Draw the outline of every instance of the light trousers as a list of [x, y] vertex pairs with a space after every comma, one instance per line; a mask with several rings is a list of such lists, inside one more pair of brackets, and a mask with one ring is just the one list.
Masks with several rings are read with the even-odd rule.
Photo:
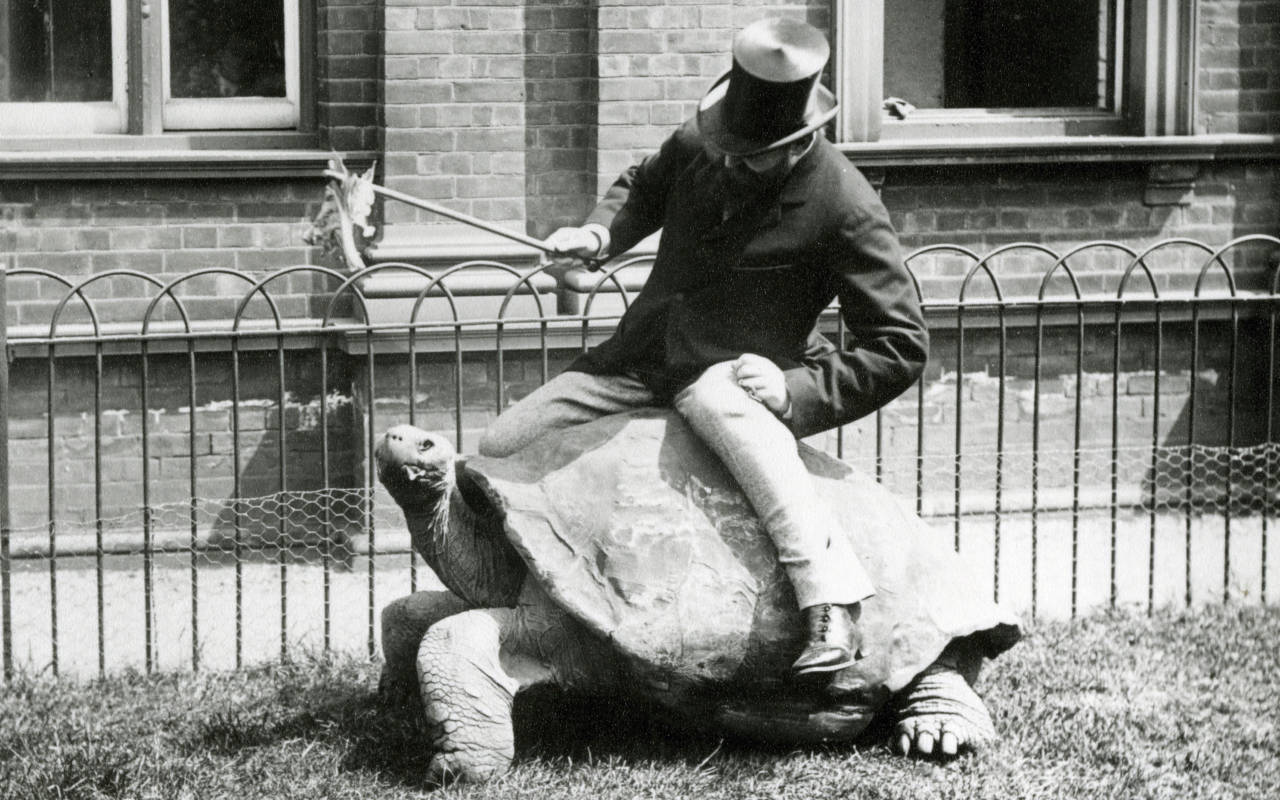
[[[805, 468], [790, 430], [770, 410], [750, 397], [736, 382], [732, 361], [713, 365], [674, 398], [674, 407], [712, 451], [716, 453], [739, 484], [773, 542], [802, 609], [823, 603], [850, 605], [873, 595], [874, 587], [855, 554], [850, 541], [816, 491], [812, 477]], [[634, 376], [596, 375], [570, 371], [560, 374], [506, 410], [490, 425], [479, 445], [480, 454], [497, 457], [516, 452], [546, 432], [586, 423], [605, 415], [658, 404], [652, 392]]]

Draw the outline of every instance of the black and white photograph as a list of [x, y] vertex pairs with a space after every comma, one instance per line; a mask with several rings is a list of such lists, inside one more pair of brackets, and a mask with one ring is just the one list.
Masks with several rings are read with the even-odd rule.
[[0, 797], [13, 800], [422, 799], [458, 800], [1257, 799], [1280, 798], [1280, 0], [0, 0], [0, 692]]

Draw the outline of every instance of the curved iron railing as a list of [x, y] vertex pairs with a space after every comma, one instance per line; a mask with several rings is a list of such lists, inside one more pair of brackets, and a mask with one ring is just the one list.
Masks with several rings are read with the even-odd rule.
[[[286, 657], [305, 627], [318, 647], [376, 646], [376, 610], [402, 576], [413, 591], [425, 581], [393, 509], [377, 496], [372, 449], [378, 431], [399, 421], [436, 426], [447, 416], [460, 450], [484, 421], [610, 331], [630, 301], [642, 257], [606, 265], [581, 296], [579, 313], [559, 313], [556, 294], [569, 291], [549, 264], [526, 270], [496, 261], [468, 261], [440, 271], [400, 262], [366, 265], [352, 273], [306, 264], [259, 276], [215, 267], [164, 280], [138, 271], [116, 270], [73, 279], [40, 269], [8, 269], [8, 283], [33, 282], [52, 295], [47, 324], [14, 326], [6, 343], [25, 393], [26, 432], [5, 442], [9, 473], [25, 480], [0, 537], [0, 631], [6, 675], [19, 666], [104, 673], [121, 662], [143, 667], [240, 665], [262, 657], [267, 603], [275, 655]], [[1180, 602], [1190, 604], [1211, 595], [1201, 562], [1220, 559], [1219, 600], [1237, 599], [1246, 591], [1273, 602], [1270, 535], [1280, 498], [1276, 456], [1276, 319], [1280, 304], [1280, 275], [1261, 264], [1280, 239], [1252, 234], [1215, 247], [1188, 239], [1166, 239], [1141, 249], [1113, 241], [1088, 241], [1061, 252], [1039, 243], [1010, 243], [983, 254], [954, 244], [922, 247], [906, 257], [935, 336], [934, 371], [895, 405], [817, 442], [913, 497], [915, 510], [948, 530], [954, 548], [988, 557], [991, 593], [1034, 614], [1044, 613], [1048, 591], [1066, 614], [1091, 605], [1133, 602], [1135, 581], [1147, 609], [1170, 601], [1169, 574], [1180, 571]], [[102, 288], [149, 300], [139, 320], [111, 322], [98, 295]], [[366, 296], [369, 280], [389, 274], [416, 282], [389, 319], [385, 299]], [[201, 319], [192, 301], [208, 285], [236, 302], [228, 319]], [[289, 315], [303, 279], [320, 284], [316, 314]], [[821, 324], [842, 341], [849, 334], [833, 309]], [[106, 423], [137, 410], [137, 428], [113, 432]], [[498, 290], [477, 296], [477, 279], [503, 279]], [[209, 384], [204, 373], [226, 365], [226, 383]], [[1177, 523], [1181, 550], [1174, 562], [1168, 527]], [[111, 496], [122, 484], [136, 485], [137, 499]], [[1151, 355], [1137, 370], [1125, 360], [1138, 350]], [[43, 394], [43, 414], [31, 414], [31, 393]], [[44, 510], [31, 500], [31, 487], [42, 483]], [[137, 403], [112, 409], [132, 386]], [[65, 600], [92, 595], [93, 609]], [[1105, 274], [1104, 291], [1085, 289]], [[1106, 420], [1089, 416], [1106, 402]], [[352, 603], [364, 621], [353, 630]]]

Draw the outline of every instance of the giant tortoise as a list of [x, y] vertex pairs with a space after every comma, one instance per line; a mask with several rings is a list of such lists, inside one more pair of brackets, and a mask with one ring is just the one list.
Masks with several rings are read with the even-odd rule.
[[390, 429], [375, 448], [379, 478], [402, 509], [415, 547], [449, 591], [420, 592], [392, 603], [383, 611], [384, 693], [419, 696], [434, 734], [433, 774], [481, 780], [507, 768], [514, 754], [511, 709], [516, 692], [545, 682], [580, 691], [625, 689], [643, 694], [679, 719], [741, 736], [801, 743], [851, 741], [880, 713], [892, 714], [892, 741], [903, 752], [952, 754], [995, 738], [990, 715], [971, 687], [983, 658], [998, 655], [1021, 636], [1016, 618], [989, 600], [945, 541], [880, 485], [839, 461], [800, 444], [802, 457], [878, 589], [860, 608], [861, 651], [855, 664], [818, 682], [791, 677], [790, 664], [803, 644], [803, 618], [769, 539], [725, 468], [675, 413], [654, 409], [614, 415], [543, 437], [508, 458], [459, 457], [445, 438], [404, 424]]

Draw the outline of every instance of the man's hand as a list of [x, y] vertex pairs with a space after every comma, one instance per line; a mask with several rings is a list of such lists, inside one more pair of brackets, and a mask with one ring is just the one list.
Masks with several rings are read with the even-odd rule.
[[554, 250], [554, 254], [544, 253], [540, 261], [541, 265], [551, 265], [547, 272], [558, 277], [571, 268], [582, 264], [581, 259], [588, 259], [598, 257], [604, 249], [606, 244], [607, 230], [601, 226], [588, 226], [584, 227], [563, 227], [551, 234], [544, 242], [549, 247]]
[[738, 385], [754, 399], [760, 402], [776, 415], [782, 416], [790, 409], [790, 398], [782, 370], [768, 358], [753, 354], [743, 354], [734, 363], [734, 370]]
[[545, 244], [559, 254], [591, 258], [598, 256], [604, 243], [599, 235], [586, 227], [562, 227], [554, 232], [545, 240]]

